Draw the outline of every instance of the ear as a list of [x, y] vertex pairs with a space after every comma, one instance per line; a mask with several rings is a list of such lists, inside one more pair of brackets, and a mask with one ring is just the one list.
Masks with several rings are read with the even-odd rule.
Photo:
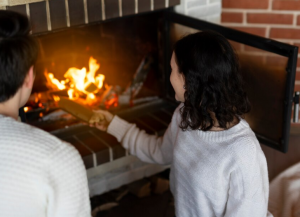
[[183, 73], [180, 73], [180, 78], [185, 85], [185, 77]]
[[32, 89], [35, 77], [33, 66], [31, 66], [25, 78], [23, 86], [27, 88]]

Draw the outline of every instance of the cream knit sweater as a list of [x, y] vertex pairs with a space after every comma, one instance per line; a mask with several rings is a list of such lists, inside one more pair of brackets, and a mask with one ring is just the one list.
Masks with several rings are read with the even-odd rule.
[[267, 165], [266, 160], [259, 143], [246, 121], [242, 119], [236, 126], [224, 131], [206, 132], [198, 130], [188, 131], [183, 131], [178, 127], [181, 119], [179, 112], [180, 105], [175, 111], [170, 124], [163, 137], [159, 137], [148, 135], [143, 131], [139, 130], [134, 124], [130, 124], [116, 116], [113, 119], [108, 128], [108, 133], [114, 135], [131, 154], [135, 155], [145, 162], [171, 165], [170, 182], [170, 187], [175, 199], [175, 203], [176, 217], [263, 217], [267, 216], [267, 211], [269, 188]]
[[43, 131], [25, 124], [18, 122], [11, 118], [0, 115], [0, 216], [7, 217], [85, 217], [90, 216], [90, 209], [88, 189], [86, 173], [82, 160], [76, 149], [72, 146]]

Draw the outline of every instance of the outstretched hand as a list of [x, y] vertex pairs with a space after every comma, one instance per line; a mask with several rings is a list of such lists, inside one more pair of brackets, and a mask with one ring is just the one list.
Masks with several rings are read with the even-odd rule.
[[92, 127], [96, 127], [98, 129], [102, 131], [106, 131], [108, 126], [112, 120], [114, 116], [114, 115], [109, 112], [105, 110], [94, 110], [93, 113], [94, 113], [89, 121], [89, 125]]

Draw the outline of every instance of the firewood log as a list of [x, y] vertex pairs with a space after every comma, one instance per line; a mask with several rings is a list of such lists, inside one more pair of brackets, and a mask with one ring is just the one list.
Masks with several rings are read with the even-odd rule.
[[86, 122], [89, 122], [93, 117], [93, 121], [94, 123], [99, 122], [105, 118], [102, 114], [96, 113], [82, 105], [74, 101], [64, 97], [60, 97], [60, 99], [58, 103], [59, 107], [76, 117]]
[[145, 196], [150, 196], [151, 192], [151, 187], [150, 189], [151, 184], [150, 181], [149, 181], [145, 179], [141, 179], [141, 180], [136, 181], [128, 185], [128, 188], [129, 192], [140, 198], [147, 197]]
[[156, 176], [155, 176], [150, 179], [151, 183], [152, 192], [155, 194], [161, 194], [165, 192], [169, 189], [169, 181], [170, 180], [166, 179]]

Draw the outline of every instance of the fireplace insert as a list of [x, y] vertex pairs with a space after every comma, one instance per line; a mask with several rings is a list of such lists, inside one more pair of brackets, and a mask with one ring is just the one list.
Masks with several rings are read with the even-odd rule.
[[[169, 81], [170, 69], [169, 62], [171, 57], [172, 45], [181, 35], [190, 32], [208, 29], [216, 31], [228, 38], [238, 53], [245, 84], [253, 108], [246, 118], [261, 143], [283, 152], [287, 152], [288, 147], [294, 85], [298, 48], [290, 45], [181, 15], [167, 9], [127, 16], [70, 28], [45, 34], [36, 34], [41, 44], [41, 54], [36, 66], [37, 74], [36, 81], [30, 101], [21, 112], [26, 111], [24, 115], [28, 123], [43, 129], [62, 139], [74, 145], [80, 153], [87, 169], [91, 172], [91, 176], [97, 173], [94, 169], [104, 164], [119, 160], [129, 155], [121, 146], [114, 137], [89, 127], [80, 119], [61, 109], [57, 101], [61, 99], [73, 100], [90, 110], [99, 108], [107, 109], [131, 122], [135, 123], [147, 132], [162, 135], [170, 122], [172, 114], [178, 104], [174, 98], [174, 92]], [[80, 77], [86, 82], [78, 86]], [[92, 80], [87, 79], [92, 74]]]

